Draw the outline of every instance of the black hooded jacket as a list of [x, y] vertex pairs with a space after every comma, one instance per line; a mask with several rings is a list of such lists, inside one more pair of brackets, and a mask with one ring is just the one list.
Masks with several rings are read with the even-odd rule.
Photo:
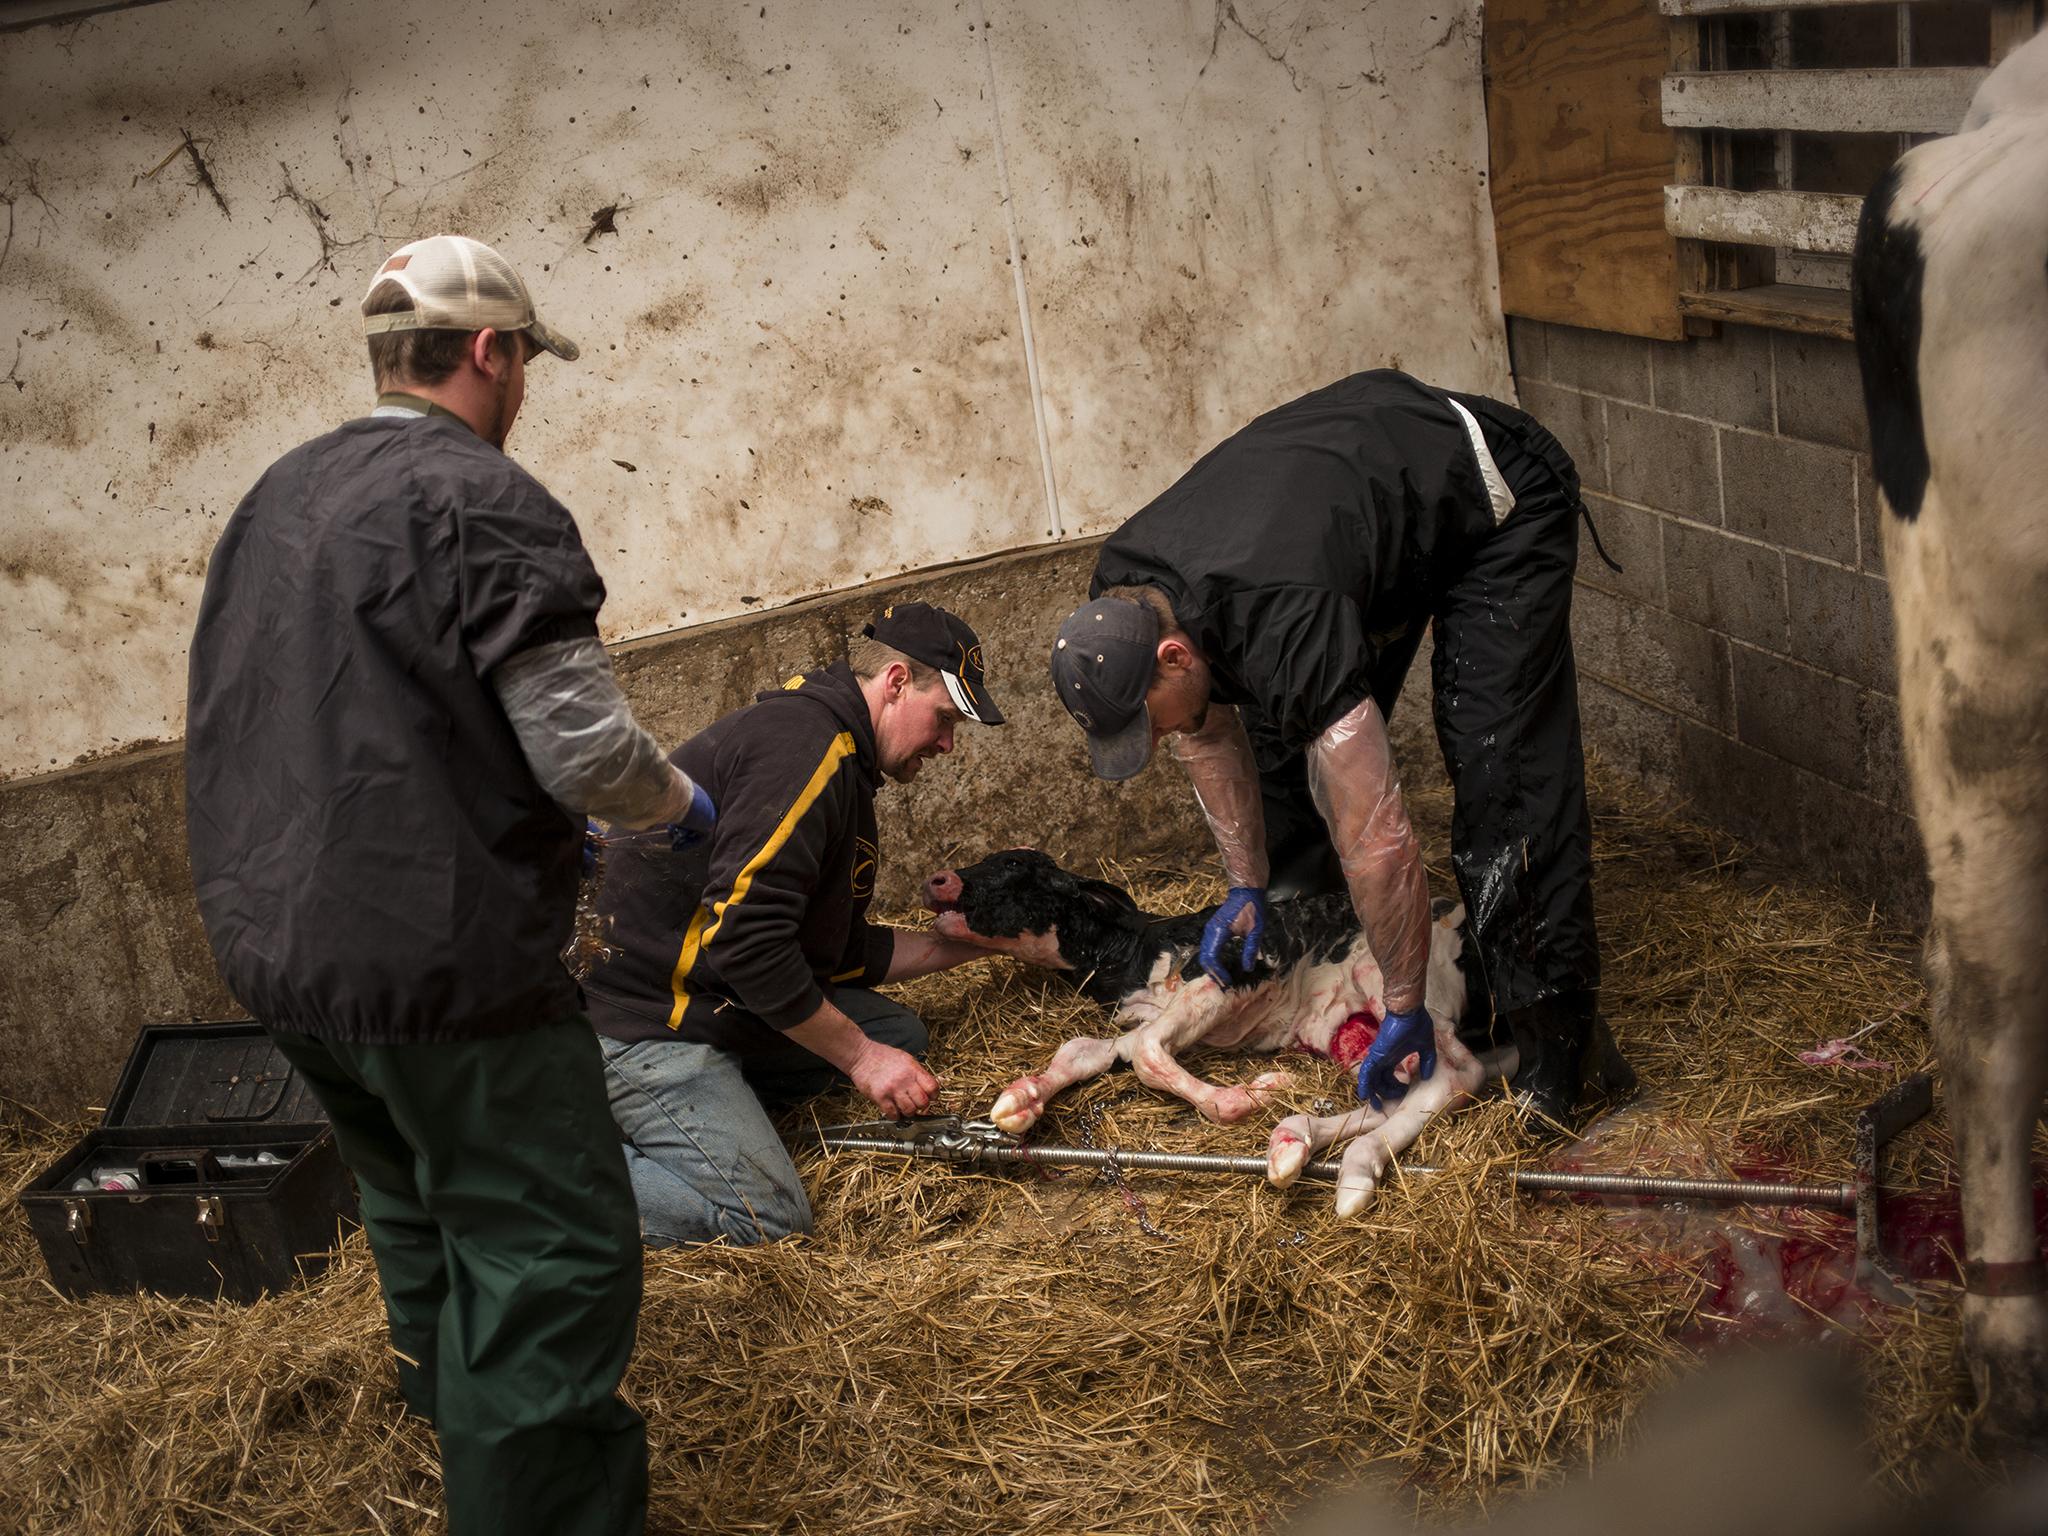
[[866, 921], [879, 859], [874, 799], [880, 774], [869, 705], [849, 669], [841, 663], [789, 683], [715, 722], [676, 750], [670, 759], [708, 792], [720, 813], [708, 848], [674, 854], [663, 843], [625, 842], [609, 851], [599, 904], [615, 954], [594, 969], [584, 983], [591, 1019], [600, 1032], [617, 1040], [680, 1039], [716, 1044], [744, 1054], [811, 1016], [835, 985], [872, 986], [883, 980], [894, 954], [894, 932]]

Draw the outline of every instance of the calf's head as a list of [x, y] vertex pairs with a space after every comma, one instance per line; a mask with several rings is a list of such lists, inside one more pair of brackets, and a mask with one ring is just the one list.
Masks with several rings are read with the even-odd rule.
[[1130, 896], [1118, 886], [1065, 872], [1046, 854], [1023, 847], [994, 854], [968, 866], [935, 872], [925, 884], [925, 904], [936, 914], [934, 927], [941, 935], [1062, 971], [1093, 969], [1097, 942], [1104, 933], [1142, 927], [1143, 916]]

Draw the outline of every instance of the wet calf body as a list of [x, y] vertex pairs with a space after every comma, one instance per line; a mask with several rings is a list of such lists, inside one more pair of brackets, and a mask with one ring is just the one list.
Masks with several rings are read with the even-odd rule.
[[1853, 297], [1895, 623], [1905, 753], [1933, 891], [1928, 957], [1935, 1036], [1962, 1173], [1966, 1255], [1965, 1350], [1992, 1430], [2037, 1448], [2048, 1445], [2048, 1272], [2038, 1251], [2032, 1212], [2031, 1144], [2048, 1081], [2048, 501], [2048, 35], [2015, 51], [1982, 85], [1960, 133], [1912, 149], [1876, 186], [1864, 207], [1853, 270]]
[[[1183, 1097], [1215, 1124], [1232, 1124], [1256, 1112], [1293, 1079], [1284, 1071], [1263, 1073], [1246, 1086], [1221, 1086], [1201, 1080], [1178, 1062], [1179, 1053], [1195, 1046], [1257, 1054], [1299, 1049], [1349, 1065], [1365, 1057], [1384, 1016], [1383, 978], [1344, 895], [1312, 897], [1272, 904], [1257, 965], [1246, 978], [1225, 989], [1201, 971], [1198, 950], [1210, 909], [1176, 918], [1148, 915], [1119, 886], [1074, 876], [1041, 852], [1014, 850], [932, 876], [925, 892], [939, 932], [1061, 972], [1083, 993], [1111, 1010], [1120, 1035], [1070, 1039], [1043, 1070], [1013, 1082], [997, 1099], [990, 1116], [1003, 1129], [1021, 1133], [1037, 1121], [1052, 1095], [1126, 1060], [1145, 1084]], [[1425, 1003], [1435, 1023], [1437, 1070], [1382, 1113], [1362, 1107], [1339, 1117], [1291, 1116], [1274, 1129], [1268, 1148], [1269, 1174], [1277, 1185], [1292, 1182], [1312, 1151], [1350, 1137], [1337, 1195], [1340, 1214], [1360, 1209], [1394, 1155], [1412, 1143], [1429, 1119], [1479, 1090], [1488, 1079], [1514, 1070], [1513, 1050], [1476, 1056], [1458, 1040], [1454, 1029], [1465, 1008], [1466, 986], [1460, 969], [1462, 908], [1433, 925]]]

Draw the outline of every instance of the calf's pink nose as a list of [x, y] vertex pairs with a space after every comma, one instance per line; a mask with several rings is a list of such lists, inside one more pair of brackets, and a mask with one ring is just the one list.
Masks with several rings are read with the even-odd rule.
[[927, 893], [934, 901], [958, 901], [962, 894], [963, 886], [958, 874], [951, 870], [945, 870], [931, 876], [927, 883]]

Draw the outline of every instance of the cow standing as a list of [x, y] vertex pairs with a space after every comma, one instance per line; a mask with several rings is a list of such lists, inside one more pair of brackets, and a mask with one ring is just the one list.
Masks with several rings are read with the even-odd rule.
[[1854, 259], [1853, 300], [1896, 628], [1904, 747], [1933, 889], [1927, 957], [1936, 1038], [1962, 1172], [1965, 1225], [1964, 1351], [1993, 1436], [2038, 1445], [2048, 1438], [2048, 1272], [2037, 1246], [2031, 1192], [2031, 1142], [2048, 1084], [2048, 516], [2048, 34], [2013, 52], [1982, 85], [1958, 134], [1910, 150], [1881, 179], [1864, 206]]

